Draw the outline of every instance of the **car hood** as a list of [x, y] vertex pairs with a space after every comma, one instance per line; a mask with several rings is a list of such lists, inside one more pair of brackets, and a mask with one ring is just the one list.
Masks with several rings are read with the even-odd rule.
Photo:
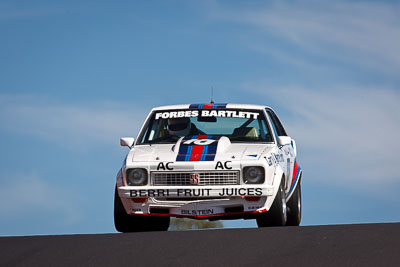
[[163, 144], [141, 145], [137, 146], [131, 151], [132, 161], [139, 162], [165, 161], [169, 162], [182, 161], [223, 161], [227, 160], [231, 161], [244, 160], [256, 160], [269, 151], [274, 146], [271, 144], [255, 143], [231, 143], [227, 137], [219, 137], [217, 138], [209, 137], [202, 139], [191, 139], [191, 137], [182, 137], [174, 144]]

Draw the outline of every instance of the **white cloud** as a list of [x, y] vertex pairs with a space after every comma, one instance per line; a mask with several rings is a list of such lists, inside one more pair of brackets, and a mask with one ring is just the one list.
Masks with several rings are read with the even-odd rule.
[[12, 221], [14, 217], [25, 216], [32, 213], [37, 217], [40, 217], [42, 213], [46, 215], [44, 219], [55, 222], [61, 225], [67, 225], [77, 223], [82, 217], [81, 212], [77, 203], [77, 198], [73, 192], [69, 192], [64, 188], [60, 191], [59, 186], [55, 186], [50, 184], [36, 175], [31, 173], [16, 173], [9, 175], [1, 174], [0, 179], [0, 217], [4, 221], [8, 219]]
[[[400, 4], [391, 2], [329, 1], [272, 1], [261, 7], [254, 8], [250, 5], [241, 6], [240, 9], [234, 9], [229, 6], [219, 6], [215, 5], [212, 9], [212, 17], [219, 20], [225, 20], [253, 26], [257, 31], [251, 35], [246, 32], [246, 41], [249, 46], [278, 57], [286, 54], [285, 58], [290, 55], [295, 63], [301, 61], [305, 53], [335, 61], [339, 60], [363, 68], [367, 67], [397, 76], [400, 65], [400, 16], [399, 18]], [[269, 41], [271, 35], [277, 37], [298, 48], [302, 49], [302, 53], [295, 53], [284, 44]], [[263, 36], [268, 38], [263, 40]]]
[[136, 135], [145, 117], [146, 112], [127, 104], [119, 103], [105, 103], [93, 102], [89, 104], [73, 105], [72, 104], [58, 103], [51, 99], [42, 98], [34, 96], [8, 95], [0, 95], [0, 129], [16, 132], [30, 136], [33, 135], [52, 141], [64, 146], [81, 147], [99, 144], [118, 144], [119, 137], [127, 135], [132, 137]]
[[309, 178], [329, 183], [337, 183], [355, 188], [359, 187], [364, 189], [368, 187], [372, 190], [400, 183], [397, 166], [400, 161], [400, 142], [398, 142], [398, 134], [400, 130], [400, 93], [387, 88], [361, 88], [354, 86], [333, 86], [329, 88], [320, 88], [307, 89], [300, 87], [291, 87], [273, 88], [264, 84], [245, 84], [244, 88], [267, 98], [272, 107], [276, 106], [287, 111], [289, 115], [283, 116], [283, 122], [286, 126], [289, 133], [296, 139], [299, 153], [299, 162], [304, 164], [305, 173], [309, 174]]
[[[286, 66], [290, 64], [298, 68], [299, 73], [292, 73], [291, 80], [296, 79], [296, 86], [288, 86], [286, 81], [276, 82], [251, 82], [244, 84], [243, 89], [256, 93], [261, 102], [266, 103], [289, 112], [290, 116], [284, 116], [283, 120], [289, 131], [297, 141], [300, 153], [299, 160], [303, 166], [308, 179], [314, 179], [327, 184], [335, 183], [348, 188], [366, 190], [371, 193], [389, 192], [393, 195], [400, 183], [396, 165], [400, 160], [400, 143], [396, 141], [400, 128], [400, 94], [397, 88], [388, 86], [388, 81], [397, 81], [400, 67], [400, 4], [395, 2], [294, 0], [296, 1], [268, 1], [259, 6], [259, 2], [234, 5], [226, 5], [216, 1], [209, 8], [211, 18], [217, 21], [225, 21], [245, 26], [246, 31], [238, 31], [238, 37], [248, 48], [275, 58]], [[303, 81], [315, 85], [310, 88]], [[335, 80], [325, 81], [324, 77]], [[376, 86], [366, 83], [372, 81]], [[391, 186], [395, 188], [381, 190]]]

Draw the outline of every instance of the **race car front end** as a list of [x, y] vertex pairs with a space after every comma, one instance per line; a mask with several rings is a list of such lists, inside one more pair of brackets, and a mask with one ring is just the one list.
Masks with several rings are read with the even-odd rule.
[[[272, 225], [277, 226], [286, 224], [288, 213], [290, 218], [300, 213], [300, 197], [293, 174], [295, 159], [294, 141], [282, 131], [279, 137], [271, 118], [272, 110], [263, 106], [228, 104], [219, 104], [199, 105], [161, 106], [152, 110], [143, 125], [136, 142], [131, 138], [121, 138], [121, 145], [131, 148], [117, 177], [115, 196], [114, 219], [117, 230], [123, 232], [157, 228], [167, 230], [170, 217], [178, 217], [215, 220], [222, 219], [257, 219], [257, 224], [261, 227]], [[297, 202], [293, 199], [287, 209], [286, 200], [290, 200], [294, 194]], [[297, 220], [292, 223], [297, 224], [301, 221]], [[148, 229], [142, 225], [150, 225]], [[293, 209], [297, 204], [298, 210]]]
[[[252, 160], [250, 161], [230, 161], [169, 163], [158, 162], [142, 164], [133, 164], [127, 168], [122, 169], [117, 179], [119, 196], [127, 213], [131, 215], [146, 216], [159, 216], [184, 217], [198, 219], [220, 219], [255, 218], [254, 214], [266, 212], [272, 204], [278, 188], [273, 182], [275, 169], [262, 161]], [[159, 170], [167, 167], [174, 170]]]

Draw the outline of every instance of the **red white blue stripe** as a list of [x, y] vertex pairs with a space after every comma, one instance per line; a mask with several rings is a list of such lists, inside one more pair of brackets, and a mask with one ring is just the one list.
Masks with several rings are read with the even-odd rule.
[[295, 185], [296, 185], [297, 181], [298, 180], [301, 169], [299, 165], [298, 166], [297, 161], [295, 161], [294, 166], [293, 173], [293, 177], [291, 187], [289, 193], [293, 190]]
[[[181, 142], [179, 150], [176, 161], [213, 161], [215, 157], [217, 149], [219, 137], [215, 137], [206, 135], [197, 135], [193, 136], [188, 136], [184, 138]], [[195, 139], [208, 139], [216, 141], [208, 145], [196, 145], [191, 143], [189, 144], [185, 144], [185, 141], [192, 140]]]

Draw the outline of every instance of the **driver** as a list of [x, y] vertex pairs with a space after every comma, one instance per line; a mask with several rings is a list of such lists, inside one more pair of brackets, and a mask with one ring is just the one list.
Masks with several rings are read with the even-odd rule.
[[191, 123], [189, 118], [175, 118], [173, 119], [168, 119], [168, 131], [170, 135], [179, 136], [197, 135], [204, 134], [202, 131], [198, 130], [196, 126], [195, 125]]

